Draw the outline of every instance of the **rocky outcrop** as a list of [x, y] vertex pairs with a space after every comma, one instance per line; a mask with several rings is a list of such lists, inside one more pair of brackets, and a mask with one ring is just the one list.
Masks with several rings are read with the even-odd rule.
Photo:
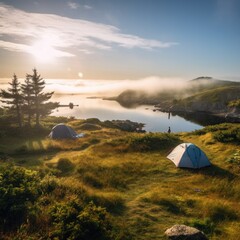
[[229, 87], [219, 88], [215, 90], [207, 91], [203, 93], [189, 97], [179, 101], [172, 105], [169, 111], [174, 112], [205, 112], [211, 114], [220, 114], [225, 117], [226, 116], [237, 118], [240, 118], [240, 112], [239, 108], [235, 107], [230, 107], [228, 103], [239, 98], [240, 87], [231, 87], [233, 86]]
[[204, 234], [204, 233], [195, 228], [184, 225], [174, 225], [174, 226], [170, 228], [165, 231], [165, 235], [166, 235], [168, 239], [175, 240], [208, 240], [208, 239]]

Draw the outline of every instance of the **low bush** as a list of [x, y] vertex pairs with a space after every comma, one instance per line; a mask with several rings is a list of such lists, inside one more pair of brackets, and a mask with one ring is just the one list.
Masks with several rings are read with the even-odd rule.
[[75, 166], [68, 158], [60, 158], [57, 163], [57, 169], [59, 170], [63, 173], [67, 173], [73, 170]]
[[14, 228], [22, 224], [27, 218], [30, 210], [34, 203], [40, 195], [39, 186], [39, 178], [36, 172], [24, 169], [24, 168], [9, 166], [0, 169], [0, 221], [0, 225], [6, 230]]
[[129, 151], [140, 152], [155, 151], [168, 150], [177, 145], [180, 141], [180, 139], [176, 136], [172, 134], [162, 133], [148, 133], [144, 134], [135, 134], [128, 137], [111, 140], [108, 144], [115, 148], [117, 150], [125, 152]]
[[223, 123], [221, 124], [208, 126], [202, 129], [194, 131], [193, 134], [198, 135], [203, 135], [210, 132], [213, 133], [213, 139], [219, 142], [228, 143], [234, 143], [239, 144], [240, 140], [240, 128], [239, 124]]
[[84, 123], [78, 127], [80, 128], [78, 129], [83, 130], [87, 130], [92, 131], [101, 130], [101, 126], [95, 124], [89, 123]]
[[233, 128], [225, 130], [221, 130], [214, 133], [213, 136], [214, 139], [220, 142], [227, 143], [235, 143], [239, 144], [240, 142], [240, 128], [238, 127], [233, 127]]
[[171, 134], [161, 133], [149, 133], [147, 134], [139, 134], [132, 137], [131, 136], [130, 143], [130, 149], [135, 150], [133, 151], [138, 151], [142, 152], [146, 151], [163, 150], [167, 148], [170, 148], [180, 142], [180, 140], [175, 136]]
[[40, 183], [40, 187], [41, 191], [45, 194], [48, 194], [54, 191], [58, 186], [58, 184], [55, 177], [53, 176], [46, 175], [41, 181]]
[[76, 201], [70, 201], [72, 202], [61, 204], [56, 204], [52, 209], [50, 213], [55, 228], [51, 235], [52, 238], [56, 238], [62, 240], [68, 239], [75, 240], [79, 239], [86, 240], [102, 240], [113, 239], [112, 232], [113, 227], [109, 219], [109, 216], [104, 208], [96, 206], [92, 203], [87, 204], [89, 205], [84, 206], [80, 203]]

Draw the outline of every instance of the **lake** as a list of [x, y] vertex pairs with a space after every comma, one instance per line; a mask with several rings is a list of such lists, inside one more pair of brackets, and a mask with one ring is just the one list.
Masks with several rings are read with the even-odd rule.
[[57, 116], [62, 116], [69, 117], [73, 116], [77, 118], [83, 119], [90, 118], [97, 118], [101, 120], [130, 120], [136, 122], [140, 122], [145, 124], [145, 130], [149, 132], [166, 132], [170, 126], [172, 132], [180, 132], [191, 131], [202, 128], [202, 125], [193, 122], [176, 115], [175, 116], [171, 115], [169, 120], [169, 114], [158, 111], [153, 111], [154, 107], [152, 106], [140, 106], [136, 108], [132, 109], [122, 107], [119, 103], [115, 101], [111, 101], [103, 100], [100, 98], [90, 98], [89, 99], [90, 95], [54, 95], [50, 101], [56, 101], [61, 103], [59, 104], [67, 105], [71, 102], [79, 106], [75, 107], [71, 109], [68, 107], [60, 107], [51, 114]]
[[[72, 109], [68, 107], [60, 107], [53, 112], [52, 115], [57, 116], [73, 117], [82, 119], [91, 118], [97, 118], [102, 121], [107, 120], [130, 120], [136, 122], [140, 122], [145, 124], [145, 130], [149, 132], [166, 132], [170, 126], [172, 132], [185, 132], [197, 130], [202, 128], [202, 126], [224, 122], [224, 119], [213, 117], [202, 113], [188, 114], [181, 116], [171, 114], [170, 119], [168, 113], [164, 113], [159, 111], [154, 111], [154, 106], [140, 106], [136, 108], [125, 108], [115, 101], [102, 100], [100, 96], [116, 96], [124, 90], [134, 88], [136, 89], [136, 85], [149, 92], [148, 86], [156, 86], [156, 90], [163, 85], [159, 85], [154, 82], [150, 82], [145, 80], [141, 81], [137, 81], [123, 80], [120, 81], [116, 80], [107, 80], [61, 79], [45, 79], [46, 85], [45, 92], [53, 91], [56, 93], [52, 96], [51, 101], [56, 101], [63, 105], [67, 105], [71, 102], [79, 106]], [[0, 89], [7, 89], [12, 79], [0, 79]], [[97, 96], [100, 98], [92, 98], [92, 96]], [[20, 83], [24, 81], [24, 79], [20, 79]]]

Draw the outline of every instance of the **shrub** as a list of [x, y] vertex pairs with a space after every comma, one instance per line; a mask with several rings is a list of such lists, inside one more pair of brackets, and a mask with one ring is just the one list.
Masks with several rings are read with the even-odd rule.
[[39, 189], [39, 179], [36, 172], [17, 167], [9, 166], [0, 169], [0, 222], [4, 229], [10, 229], [15, 227], [19, 225], [26, 219], [30, 209], [32, 205], [36, 200], [40, 194]]
[[198, 229], [208, 235], [211, 235], [215, 233], [219, 233], [219, 230], [217, 229], [217, 225], [208, 218], [204, 219], [194, 219], [190, 221], [186, 221], [184, 224], [188, 225], [192, 227], [194, 227]]
[[67, 158], [60, 158], [58, 161], [57, 165], [57, 169], [59, 170], [63, 173], [67, 173], [73, 170], [74, 168], [74, 164]]
[[90, 131], [101, 130], [101, 126], [95, 124], [89, 123], [84, 123], [78, 127], [80, 128], [78, 129], [83, 130], [89, 130]]
[[176, 145], [179, 141], [179, 139], [175, 136], [170, 134], [162, 133], [150, 133], [142, 135], [137, 135], [133, 136], [130, 140], [130, 149], [131, 149], [135, 151], [146, 151], [163, 150], [168, 147], [169, 148]]
[[209, 126], [208, 126], [202, 129], [194, 131], [193, 134], [198, 135], [203, 135], [209, 132], [213, 133], [213, 139], [217, 141], [227, 143], [227, 142], [239, 144], [240, 140], [240, 131], [239, 124], [236, 124], [225, 123], [221, 124]]
[[213, 138], [218, 141], [221, 142], [225, 143], [229, 142], [234, 143], [238, 143], [239, 145], [240, 139], [240, 128], [236, 127], [226, 130], [222, 130], [217, 132], [213, 134]]
[[109, 220], [109, 217], [105, 209], [101, 207], [98, 207], [92, 203], [90, 203], [83, 208], [82, 204], [76, 201], [72, 201], [66, 204], [56, 204], [52, 209], [50, 213], [52, 218], [55, 229], [52, 234], [52, 238], [56, 237], [61, 240], [69, 239], [74, 240], [80, 239], [83, 240], [103, 240], [112, 239], [112, 226]]
[[58, 184], [55, 177], [47, 175], [42, 179], [42, 181], [40, 183], [40, 187], [43, 193], [47, 193], [48, 194], [54, 191], [58, 186]]
[[129, 137], [122, 138], [111, 140], [113, 141], [108, 142], [108, 144], [116, 149], [116, 150], [124, 152], [131, 151], [143, 152], [169, 149], [171, 148], [180, 142], [179, 138], [172, 134], [160, 133], [148, 133], [144, 134], [136, 134], [132, 135]]

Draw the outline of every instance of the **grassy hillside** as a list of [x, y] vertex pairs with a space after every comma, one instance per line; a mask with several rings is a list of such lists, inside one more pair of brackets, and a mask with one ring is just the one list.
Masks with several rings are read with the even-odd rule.
[[[138, 105], [158, 105], [162, 108], [167, 109], [174, 104], [176, 104], [177, 100], [184, 99], [184, 102], [187, 102], [193, 98], [197, 101], [202, 99], [198, 99], [198, 96], [204, 95], [208, 91], [210, 96], [212, 90], [215, 96], [219, 93], [220, 95], [224, 95], [224, 92], [220, 93], [220, 87], [223, 91], [224, 87], [228, 92], [232, 90], [236, 89], [240, 87], [240, 83], [236, 82], [226, 81], [214, 79], [210, 77], [200, 77], [184, 83], [176, 89], [164, 87], [164, 89], [156, 89], [157, 92], [150, 94], [146, 92], [142, 91], [132, 90], [127, 90], [123, 92], [116, 97], [109, 99], [111, 100], [115, 100], [125, 107], [135, 107]], [[207, 98], [205, 101], [209, 100]]]
[[177, 110], [198, 111], [202, 111], [215, 113], [222, 112], [227, 112], [231, 101], [237, 101], [239, 98], [240, 86], [223, 86], [225, 87], [220, 87], [213, 89], [204, 91], [200, 93], [196, 94], [192, 96], [179, 101], [176, 104], [173, 108], [173, 110]]
[[[4, 221], [0, 221], [0, 235], [2, 239], [54, 239], [102, 239], [145, 239], [164, 239], [163, 232], [174, 224], [184, 223], [201, 229], [212, 239], [238, 239], [240, 224], [240, 156], [239, 147], [240, 137], [240, 124], [224, 124], [210, 127], [191, 133], [183, 133], [178, 135], [161, 133], [131, 133], [112, 128], [103, 127], [99, 130], [92, 131], [84, 130], [86, 137], [76, 140], [63, 140], [59, 141], [47, 139], [43, 134], [25, 134], [15, 132], [15, 137], [7, 135], [0, 137], [0, 189], [11, 188], [16, 185], [16, 178], [23, 179], [20, 186], [14, 188], [15, 195], [8, 194], [10, 199], [21, 194], [23, 201], [11, 202], [16, 208], [11, 208], [11, 204], [7, 206], [14, 214], [23, 216], [20, 222], [15, 222], [4, 215], [3, 201], [0, 201], [0, 209], [1, 219], [6, 218], [10, 225], [4, 225]], [[199, 170], [179, 169], [166, 157], [170, 150], [180, 142], [193, 142], [205, 151], [213, 165], [207, 168]], [[75, 120], [68, 124], [77, 127], [80, 123]], [[5, 175], [9, 177], [10, 184], [3, 181]], [[91, 235], [91, 231], [97, 232], [95, 236]], [[46, 132], [51, 128], [45, 126]], [[17, 138], [19, 133], [22, 138]], [[83, 231], [87, 228], [90, 232]]]

